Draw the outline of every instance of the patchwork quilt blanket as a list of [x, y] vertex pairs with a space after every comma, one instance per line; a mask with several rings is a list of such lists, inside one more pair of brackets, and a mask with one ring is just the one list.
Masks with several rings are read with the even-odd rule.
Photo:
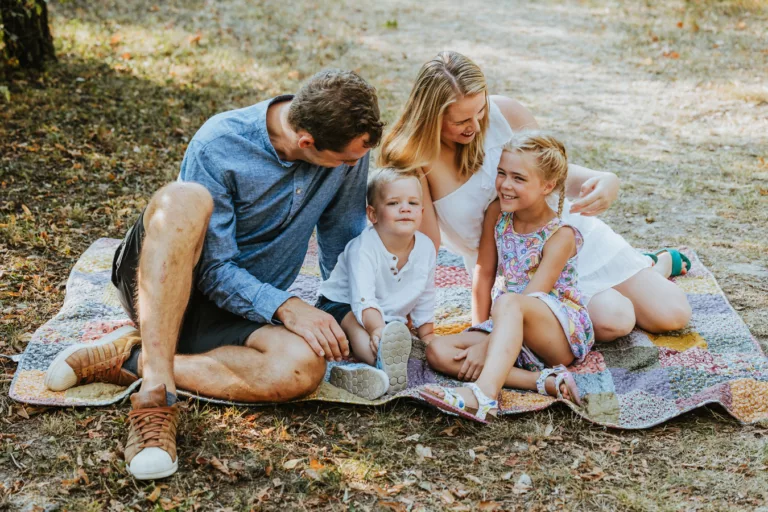
[[[768, 360], [742, 320], [728, 302], [712, 275], [691, 251], [683, 248], [693, 263], [691, 271], [675, 281], [685, 292], [693, 308], [693, 317], [688, 329], [656, 336], [636, 328], [630, 335], [608, 344], [598, 344], [583, 362], [571, 368], [586, 404], [580, 408], [568, 402], [563, 402], [585, 419], [605, 426], [630, 429], [647, 428], [706, 404], [719, 403], [735, 418], [745, 424], [768, 419]], [[129, 388], [105, 384], [92, 384], [60, 392], [48, 391], [44, 385], [44, 373], [57, 354], [70, 344], [95, 341], [105, 334], [131, 322], [121, 307], [110, 278], [112, 256], [119, 240], [103, 238], [96, 241], [79, 259], [69, 277], [65, 300], [60, 312], [35, 332], [22, 357], [10, 388], [10, 397], [22, 402], [52, 406], [93, 406], [110, 404], [125, 398], [138, 383]], [[462, 331], [470, 325], [470, 280], [459, 258], [441, 248], [436, 275], [437, 291], [436, 332], [443, 335]], [[431, 370], [424, 357], [424, 346], [416, 339], [408, 366], [408, 389], [373, 401], [365, 400], [324, 382], [307, 400], [374, 405], [405, 397], [421, 401], [417, 390], [427, 383], [458, 384], [450, 379]], [[500, 398], [501, 413], [508, 415], [547, 408], [558, 400], [535, 393], [504, 389]], [[312, 239], [302, 271], [290, 291], [313, 304], [320, 281], [316, 243]], [[217, 403], [228, 402], [195, 397]]]

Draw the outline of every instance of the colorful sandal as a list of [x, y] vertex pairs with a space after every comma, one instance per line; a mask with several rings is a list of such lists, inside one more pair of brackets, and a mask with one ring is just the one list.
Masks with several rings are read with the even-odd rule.
[[566, 385], [572, 402], [580, 408], [583, 404], [579, 392], [578, 387], [572, 374], [562, 365], [558, 365], [553, 368], [547, 368], [542, 371], [536, 382], [538, 393], [547, 396], [551, 396], [546, 390], [545, 384], [547, 378], [553, 375], [555, 376], [555, 387], [558, 399], [568, 400], [562, 394], [560, 388], [562, 384]]
[[467, 419], [469, 419], [484, 424], [490, 423], [486, 418], [490, 415], [493, 419], [497, 415], [490, 412], [495, 409], [498, 411], [498, 401], [490, 398], [474, 383], [468, 383], [463, 386], [469, 388], [475, 396], [480, 406], [476, 409], [467, 406], [462, 396], [455, 392], [449, 387], [431, 385], [431, 386], [440, 388], [444, 396], [440, 397], [430, 392], [428, 388], [419, 392], [420, 396], [429, 403], [442, 411]]
[[[691, 262], [688, 257], [678, 251], [678, 250], [670, 248], [664, 248], [652, 253], [643, 253], [654, 261], [654, 264], [658, 263], [658, 255], [664, 252], [669, 253], [672, 260], [672, 267], [670, 277], [675, 277], [686, 274], [691, 269]], [[684, 262], [686, 266], [682, 266]]]

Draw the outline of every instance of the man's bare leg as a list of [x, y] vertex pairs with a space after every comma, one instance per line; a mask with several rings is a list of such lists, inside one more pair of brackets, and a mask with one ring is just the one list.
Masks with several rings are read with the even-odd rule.
[[142, 246], [138, 274], [137, 307], [142, 341], [142, 391], [164, 383], [168, 392], [175, 393], [176, 387], [174, 376], [174, 356], [182, 322], [192, 288], [193, 270], [200, 256], [213, 205], [210, 195], [203, 186], [193, 183], [172, 183], [159, 190], [152, 198], [144, 214], [145, 237]]
[[247, 340], [245, 346], [223, 346], [203, 354], [193, 355], [176, 355], [174, 361], [175, 381], [180, 388], [207, 396], [229, 400], [251, 402], [282, 402], [302, 397], [314, 391], [320, 384], [325, 374], [326, 363], [324, 359], [316, 355], [304, 339], [281, 326], [265, 326], [253, 332]]

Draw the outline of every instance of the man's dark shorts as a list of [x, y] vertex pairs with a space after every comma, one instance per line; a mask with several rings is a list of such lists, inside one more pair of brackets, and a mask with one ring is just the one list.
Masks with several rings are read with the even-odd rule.
[[321, 295], [320, 295], [314, 307], [332, 315], [338, 324], [341, 325], [342, 321], [347, 314], [351, 312], [351, 307], [349, 304], [332, 301]]
[[[193, 285], [191, 294], [184, 317], [177, 348], [177, 354], [194, 354], [203, 353], [221, 346], [232, 345], [242, 346], [254, 331], [268, 324], [254, 322], [218, 307]], [[138, 317], [134, 301], [137, 284], [138, 263], [145, 234], [143, 223], [144, 212], [142, 212], [137, 221], [128, 232], [125, 238], [116, 251], [113, 261], [111, 280], [117, 289], [121, 303], [134, 322], [138, 325]], [[194, 268], [193, 283], [197, 282], [199, 267]]]

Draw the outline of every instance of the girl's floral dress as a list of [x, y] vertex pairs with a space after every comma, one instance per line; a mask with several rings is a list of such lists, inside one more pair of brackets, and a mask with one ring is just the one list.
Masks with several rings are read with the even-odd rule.
[[[545, 243], [556, 232], [565, 225], [575, 232], [577, 254], [584, 242], [581, 233], [574, 227], [563, 223], [562, 219], [556, 217], [541, 228], [531, 233], [523, 234], [516, 233], [513, 226], [513, 212], [502, 212], [496, 224], [495, 235], [498, 257], [498, 270], [493, 292], [494, 301], [504, 293], [522, 293], [539, 267]], [[576, 270], [576, 255], [568, 260], [553, 288], [549, 293], [536, 292], [527, 295], [541, 299], [552, 311], [561, 324], [574, 356], [581, 361], [589, 352], [594, 342], [593, 327], [578, 287], [578, 276]], [[515, 365], [533, 371], [540, 371], [547, 366], [530, 350], [524, 345]], [[493, 330], [493, 320], [490, 319], [470, 329], [489, 332]]]

